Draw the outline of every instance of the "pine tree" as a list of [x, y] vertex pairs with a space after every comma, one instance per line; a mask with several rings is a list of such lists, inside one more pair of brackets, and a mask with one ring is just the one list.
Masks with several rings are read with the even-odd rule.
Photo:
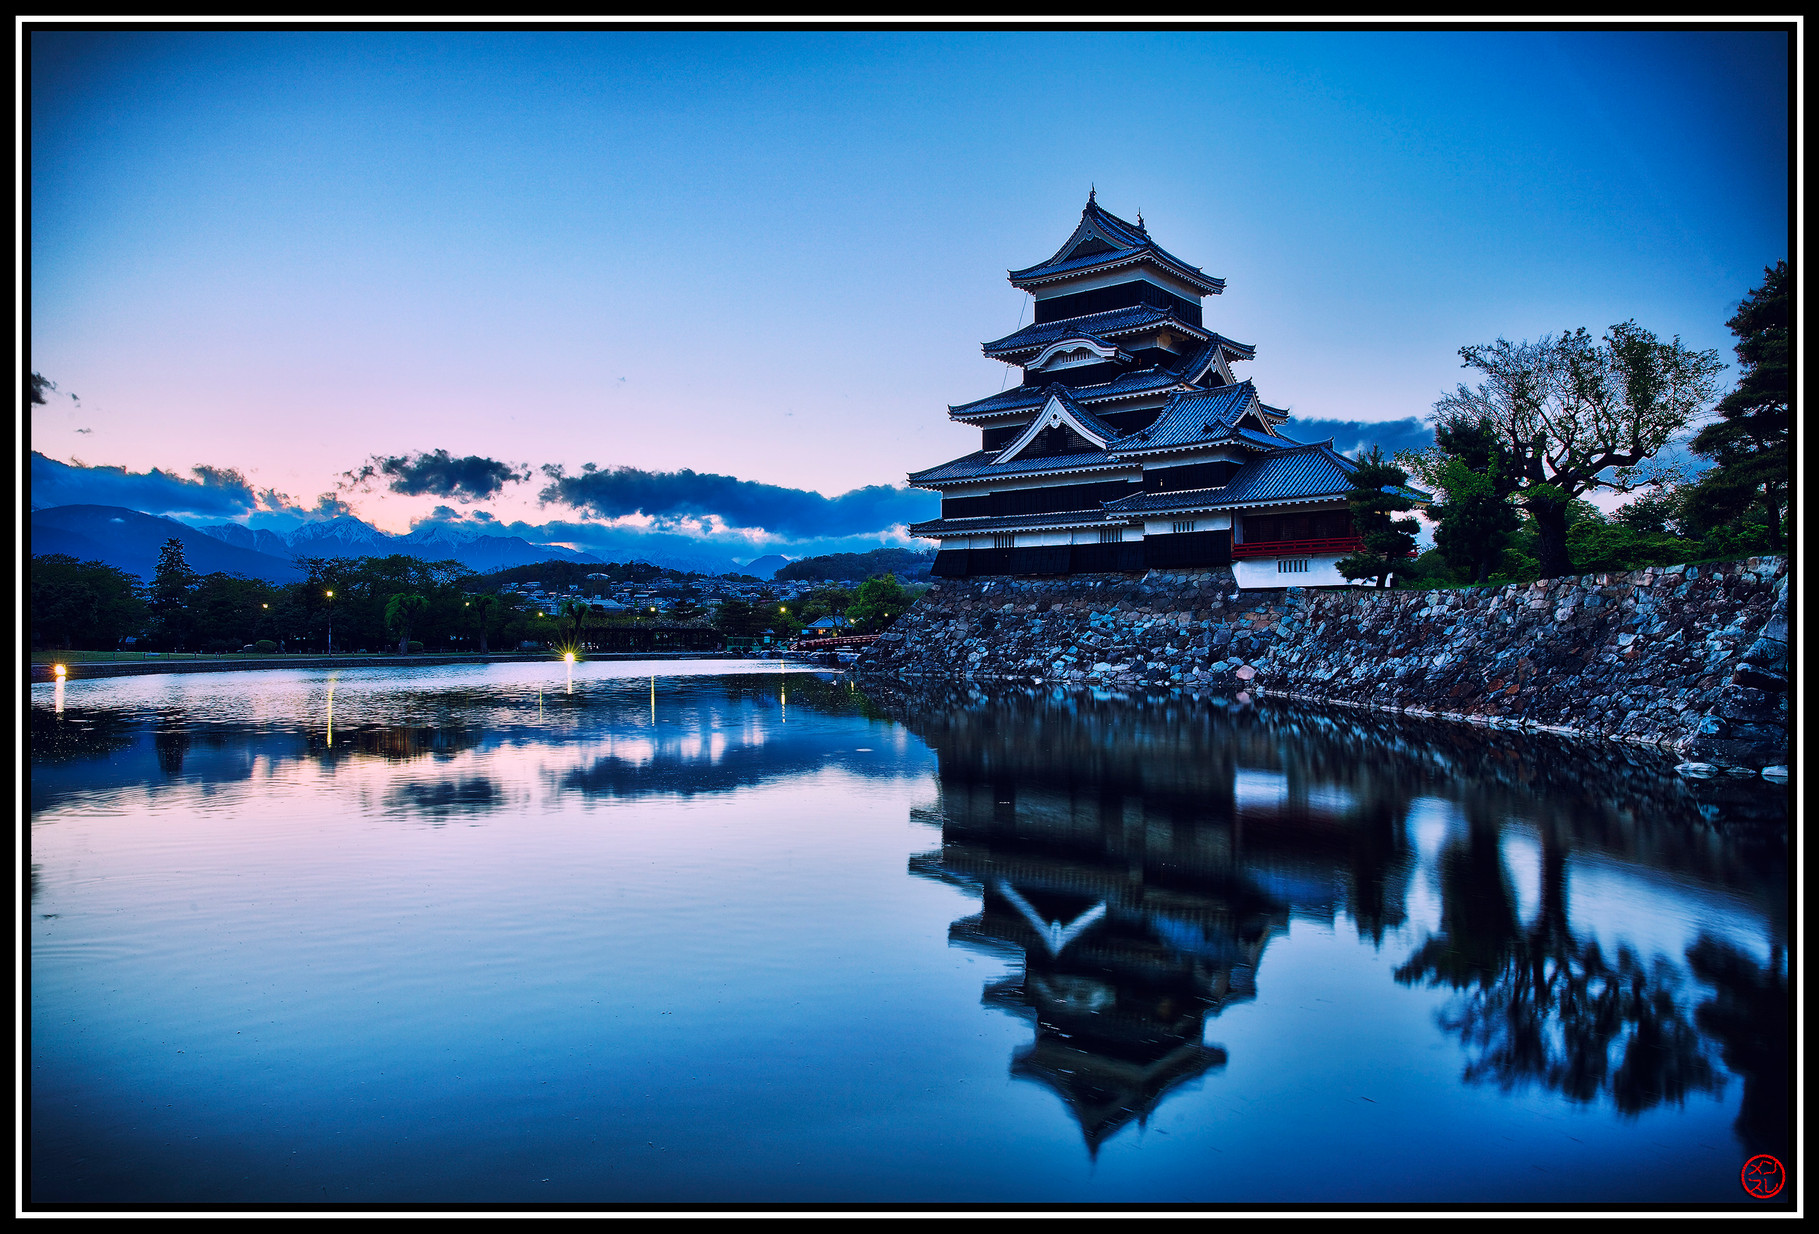
[[199, 576], [187, 563], [182, 542], [172, 537], [160, 549], [158, 562], [149, 591], [149, 606], [159, 627], [175, 649], [183, 649], [193, 626], [190, 604], [200, 582]]
[[1443, 558], [1456, 573], [1475, 583], [1486, 583], [1521, 520], [1510, 499], [1517, 486], [1519, 461], [1500, 443], [1495, 428], [1486, 420], [1438, 426], [1434, 453], [1444, 460], [1431, 477], [1445, 495], [1445, 500], [1430, 507], [1429, 513], [1438, 523], [1434, 542]]
[[1384, 587], [1389, 574], [1414, 553], [1418, 521], [1413, 518], [1392, 518], [1396, 514], [1414, 509], [1414, 502], [1407, 492], [1408, 473], [1384, 457], [1379, 446], [1373, 445], [1370, 452], [1359, 460], [1353, 476], [1354, 487], [1348, 494], [1352, 525], [1363, 541], [1362, 550], [1338, 561], [1337, 570], [1347, 579], [1374, 578], [1378, 587]]
[[1736, 388], [1717, 405], [1721, 420], [1703, 429], [1692, 441], [1693, 451], [1719, 464], [1688, 491], [1684, 511], [1690, 529], [1704, 534], [1723, 525], [1744, 523], [1752, 513], [1762, 522], [1770, 548], [1779, 552], [1785, 545], [1783, 525], [1791, 498], [1788, 435], [1793, 403], [1789, 363], [1790, 313], [1788, 264], [1784, 260], [1765, 270], [1763, 284], [1749, 293], [1727, 325], [1739, 339], [1735, 349], [1743, 371]]

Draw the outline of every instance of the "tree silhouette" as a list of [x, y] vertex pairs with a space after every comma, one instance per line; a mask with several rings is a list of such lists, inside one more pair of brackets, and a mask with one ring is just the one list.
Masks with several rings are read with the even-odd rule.
[[479, 593], [472, 596], [468, 602], [474, 611], [478, 626], [479, 636], [479, 653], [488, 654], [488, 623], [492, 612], [500, 603], [499, 597], [492, 593]]
[[172, 537], [160, 548], [159, 559], [149, 590], [149, 605], [159, 626], [175, 648], [182, 649], [187, 642], [192, 625], [190, 604], [201, 579], [187, 563], [182, 542]]
[[1440, 1016], [1441, 1027], [1456, 1033], [1472, 1052], [1463, 1072], [1467, 1083], [1493, 1082], [1507, 1092], [1536, 1082], [1580, 1104], [1608, 1098], [1622, 1115], [1633, 1116], [1664, 1102], [1678, 1104], [1692, 1091], [1722, 1091], [1723, 1081], [1705, 1054], [1702, 1038], [1681, 1009], [1681, 970], [1661, 957], [1647, 965], [1629, 948], [1620, 948], [1613, 964], [1594, 941], [1575, 938], [1567, 918], [1566, 850], [1551, 826], [1542, 832], [1541, 904], [1532, 925], [1519, 926], [1494, 829], [1474, 824], [1465, 841], [1441, 858], [1442, 934], [1428, 939], [1394, 975], [1399, 984], [1449, 985], [1461, 994]]
[[1738, 338], [1735, 350], [1743, 369], [1737, 387], [1717, 405], [1721, 419], [1705, 428], [1692, 440], [1693, 451], [1718, 463], [1687, 494], [1686, 507], [1690, 522], [1701, 532], [1728, 521], [1740, 522], [1752, 509], [1762, 518], [1770, 547], [1779, 553], [1784, 545], [1782, 525], [1790, 494], [1788, 433], [1792, 414], [1793, 392], [1789, 362], [1790, 325], [1789, 268], [1784, 260], [1764, 271], [1764, 283], [1751, 291], [1727, 325]]
[[570, 642], [573, 646], [579, 647], [583, 623], [590, 609], [589, 605], [586, 601], [575, 598], [567, 598], [562, 601], [558, 611], [560, 616], [570, 619], [572, 623]]
[[399, 593], [392, 596], [385, 606], [385, 619], [388, 626], [400, 633], [399, 655], [408, 654], [411, 626], [429, 607], [429, 601], [423, 595]]
[[1715, 995], [1700, 1005], [1694, 1016], [1699, 1027], [1718, 1043], [1725, 1066], [1743, 1078], [1744, 1092], [1734, 1128], [1747, 1153], [1769, 1152], [1786, 1161], [1789, 1144], [1790, 1063], [1789, 998], [1785, 951], [1778, 945], [1772, 948], [1766, 965], [1760, 965], [1735, 947], [1704, 934], [1687, 952], [1689, 966], [1697, 977], [1715, 989]]

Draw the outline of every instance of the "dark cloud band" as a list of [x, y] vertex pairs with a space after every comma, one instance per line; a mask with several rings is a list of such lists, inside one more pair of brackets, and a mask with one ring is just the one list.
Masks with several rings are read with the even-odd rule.
[[119, 466], [92, 466], [62, 463], [33, 450], [30, 460], [31, 501], [33, 508], [83, 504], [121, 506], [152, 514], [237, 517], [264, 506], [268, 508], [290, 504], [285, 495], [255, 489], [243, 474], [234, 469], [199, 466], [192, 469], [190, 478], [155, 468], [140, 474]]
[[539, 494], [545, 504], [561, 504], [606, 519], [642, 514], [663, 523], [716, 517], [732, 527], [759, 529], [790, 539], [865, 535], [937, 515], [940, 499], [933, 493], [882, 485], [865, 486], [833, 497], [810, 491], [741, 480], [731, 476], [690, 471], [655, 472], [629, 467], [600, 469], [590, 464], [578, 475], [569, 475], [559, 466], [547, 465], [542, 469], [549, 481]]
[[413, 496], [427, 495], [463, 502], [482, 500], [495, 496], [509, 483], [517, 483], [529, 479], [532, 474], [527, 464], [522, 470], [508, 463], [476, 455], [453, 457], [445, 448], [413, 455], [375, 456], [359, 468], [344, 474], [344, 482], [349, 487], [382, 477], [390, 481], [387, 486], [391, 492]]
[[1296, 417], [1283, 426], [1283, 432], [1301, 442], [1318, 442], [1332, 437], [1334, 450], [1352, 457], [1374, 444], [1380, 445], [1386, 457], [1402, 450], [1421, 450], [1433, 444], [1433, 430], [1413, 416], [1398, 420], [1371, 422]]

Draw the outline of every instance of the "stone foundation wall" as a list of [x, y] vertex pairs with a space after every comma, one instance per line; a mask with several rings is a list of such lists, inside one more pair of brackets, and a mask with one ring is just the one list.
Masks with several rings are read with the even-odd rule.
[[1423, 591], [1291, 588], [1240, 592], [1230, 572], [941, 580], [861, 658], [861, 673], [900, 678], [943, 677], [1094, 687], [1117, 691], [1184, 689], [1242, 698], [1262, 694], [1668, 746], [1692, 760], [1755, 768], [1787, 762], [1787, 560], [1768, 556], [1723, 564], [1662, 567], [1493, 588]]

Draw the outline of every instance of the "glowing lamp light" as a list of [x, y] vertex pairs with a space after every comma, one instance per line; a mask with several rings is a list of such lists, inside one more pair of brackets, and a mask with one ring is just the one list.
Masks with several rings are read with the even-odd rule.
[[567, 662], [572, 664], [576, 659], [574, 651], [564, 652], [564, 660]]
[[63, 664], [59, 663], [54, 665], [53, 670], [55, 676], [60, 679], [64, 678], [67, 673], [67, 667]]

